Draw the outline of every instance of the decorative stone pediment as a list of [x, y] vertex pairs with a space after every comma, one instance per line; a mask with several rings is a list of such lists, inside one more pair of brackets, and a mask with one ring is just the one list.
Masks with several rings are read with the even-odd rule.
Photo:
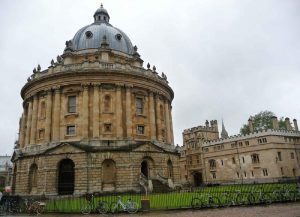
[[134, 152], [154, 152], [161, 153], [166, 152], [160, 147], [159, 147], [152, 143], [147, 143], [143, 144], [132, 150]]
[[45, 154], [68, 154], [79, 153], [83, 153], [84, 151], [79, 148], [74, 146], [74, 145], [67, 143], [63, 143], [53, 148], [46, 151]]

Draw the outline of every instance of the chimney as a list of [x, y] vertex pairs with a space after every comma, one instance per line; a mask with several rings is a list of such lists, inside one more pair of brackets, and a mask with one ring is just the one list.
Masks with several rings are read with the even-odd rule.
[[294, 130], [296, 131], [300, 131], [298, 129], [297, 120], [295, 119], [293, 119], [294, 126]]
[[254, 129], [253, 128], [253, 122], [251, 116], [248, 120], [248, 126], [251, 134], [252, 132], [253, 134]]
[[290, 121], [288, 117], [286, 119], [285, 117], [285, 121], [286, 129], [289, 131], [293, 130], [292, 129]]
[[272, 121], [272, 126], [274, 130], [278, 130], [279, 128], [278, 120], [276, 116], [273, 116], [271, 117]]

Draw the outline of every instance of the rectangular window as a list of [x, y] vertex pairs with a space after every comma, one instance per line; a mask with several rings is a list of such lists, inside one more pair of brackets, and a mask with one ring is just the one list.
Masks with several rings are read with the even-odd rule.
[[243, 156], [242, 158], [242, 162], [245, 163], [245, 160]]
[[280, 168], [281, 172], [281, 175], [284, 176], [284, 172], [283, 167]]
[[76, 113], [76, 96], [68, 96], [68, 113]]
[[138, 125], [137, 128], [137, 134], [142, 135], [144, 135], [144, 126], [142, 125]]
[[247, 173], [245, 171], [244, 173], [244, 177], [247, 177]]
[[143, 114], [143, 102], [142, 98], [136, 98], [136, 114], [140, 114], [139, 115]]
[[259, 163], [259, 155], [257, 154], [253, 154], [251, 155], [252, 163], [255, 164]]
[[67, 135], [75, 135], [76, 134], [76, 130], [75, 125], [71, 125], [67, 126], [67, 133], [66, 131]]
[[235, 161], [235, 157], [232, 157], [232, 163], [235, 164], [236, 162]]
[[268, 176], [268, 171], [265, 167], [263, 170], [263, 176]]
[[249, 146], [249, 141], [245, 141], [245, 145], [248, 146]]
[[254, 177], [254, 172], [252, 170], [251, 173], [252, 177]]
[[291, 152], [291, 159], [294, 159], [294, 154], [295, 153]]
[[45, 130], [44, 129], [40, 129], [38, 132], [38, 138], [40, 139], [44, 139]]
[[213, 179], [216, 179], [216, 173], [214, 172], [212, 172], [211, 175]]
[[221, 164], [223, 167], [224, 163], [223, 160], [221, 160]]
[[236, 173], [238, 178], [239, 178], [239, 172]]
[[107, 133], [113, 132], [112, 131], [112, 125], [109, 123], [105, 123], [104, 126], [104, 132]]
[[282, 161], [281, 152], [277, 152], [277, 157], [278, 161]]
[[241, 142], [238, 143], [240, 148], [241, 147], [243, 146], [243, 143]]

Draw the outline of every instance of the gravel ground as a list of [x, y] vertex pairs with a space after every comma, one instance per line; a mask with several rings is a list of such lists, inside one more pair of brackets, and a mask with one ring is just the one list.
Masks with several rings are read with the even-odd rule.
[[[300, 217], [300, 202], [295, 203], [275, 204], [265, 206], [240, 207], [221, 208], [219, 209], [195, 210], [188, 210], [166, 211], [161, 211], [141, 213], [133, 214], [101, 215], [97, 214], [87, 215], [84, 216], [105, 216], [109, 217], [116, 216], [125, 217], [129, 216], [134, 217], [270, 217]], [[45, 214], [39, 216], [52, 217], [79, 217], [84, 215], [74, 214], [76, 215], [68, 214]], [[24, 215], [9, 216], [12, 217], [22, 217], [26, 215]]]

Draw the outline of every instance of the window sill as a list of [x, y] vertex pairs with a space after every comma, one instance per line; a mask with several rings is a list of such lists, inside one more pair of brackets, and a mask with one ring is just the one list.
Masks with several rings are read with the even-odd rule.
[[76, 137], [78, 135], [75, 134], [71, 134], [73, 135], [65, 135], [65, 138]]
[[66, 116], [65, 117], [73, 116], [78, 117], [80, 115], [77, 113], [68, 113], [64, 115]]
[[146, 118], [147, 116], [143, 114], [136, 114], [137, 117], [141, 117]]
[[102, 112], [104, 114], [114, 114], [114, 112], [104, 112], [106, 111]]

